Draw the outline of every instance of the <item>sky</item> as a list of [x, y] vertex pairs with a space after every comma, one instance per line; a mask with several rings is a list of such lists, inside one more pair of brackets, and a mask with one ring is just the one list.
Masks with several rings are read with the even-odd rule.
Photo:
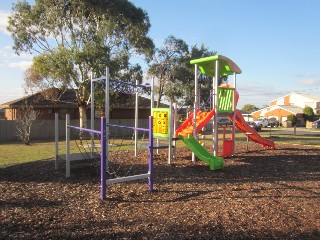
[[[149, 34], [158, 49], [162, 46], [165, 39], [170, 35], [183, 40], [190, 46], [197, 44], [199, 46], [203, 43], [209, 50], [214, 51], [231, 59], [239, 66], [242, 71], [237, 77], [237, 89], [240, 95], [238, 106], [239, 110], [246, 104], [252, 104], [258, 107], [270, 106], [270, 101], [294, 92], [307, 93], [320, 96], [320, 19], [318, 15], [320, 4], [320, 0], [228, 0], [163, 0], [159, 1], [145, 0], [131, 0], [132, 3], [146, 11], [150, 19], [151, 27]], [[7, 18], [11, 12], [13, 0], [1, 0], [0, 6], [0, 104], [24, 96], [23, 83], [24, 70], [32, 63], [32, 56], [27, 54], [17, 56], [12, 49], [13, 42], [10, 35], [6, 30]], [[234, 82], [231, 77], [230, 83]]]

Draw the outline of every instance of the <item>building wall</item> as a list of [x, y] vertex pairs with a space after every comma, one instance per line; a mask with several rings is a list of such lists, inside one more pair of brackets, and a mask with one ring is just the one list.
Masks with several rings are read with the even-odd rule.
[[[278, 108], [274, 108], [269, 111], [262, 114], [262, 111], [259, 111], [253, 114], [252, 114], [254, 119], [256, 119], [260, 117], [264, 117], [269, 118], [274, 117], [280, 122], [286, 121], [288, 116], [290, 115], [294, 115], [293, 113], [279, 107]], [[302, 113], [300, 114], [296, 114], [296, 116], [298, 121], [297, 126], [304, 126], [305, 124], [304, 118]]]
[[282, 105], [289, 106], [290, 104], [290, 95], [286, 96], [284, 98], [284, 104]]
[[281, 108], [276, 108], [278, 107], [271, 109], [269, 107], [269, 111], [258, 111], [252, 114], [254, 119], [261, 118], [259, 117], [264, 117], [268, 118], [275, 117], [277, 120], [282, 121], [286, 120], [286, 118], [287, 116], [292, 114], [292, 113], [285, 110]]
[[[50, 120], [36, 120], [31, 128], [31, 141], [36, 140], [55, 141], [55, 120]], [[3, 142], [14, 141], [19, 140], [17, 136], [16, 121], [14, 120], [0, 120], [0, 143]], [[116, 127], [109, 127], [110, 134], [117, 135], [123, 137], [125, 133], [132, 135], [133, 131], [132, 129], [127, 129], [121, 128], [121, 130]], [[126, 126], [134, 126], [134, 119], [111, 119], [110, 122], [112, 124]], [[66, 124], [65, 120], [58, 120], [58, 133], [60, 141], [65, 139], [66, 129], [65, 131]], [[139, 128], [149, 128], [148, 119], [139, 119], [138, 124]], [[74, 129], [70, 131], [71, 137], [79, 137], [78, 131]], [[70, 121], [70, 125], [79, 126], [79, 119], [74, 119]], [[95, 119], [95, 129], [99, 130], [101, 122], [100, 119]], [[88, 118], [88, 126], [90, 129], [90, 121]], [[141, 134], [141, 132], [138, 133]]]
[[311, 99], [305, 97], [298, 94], [292, 94], [290, 98], [290, 104], [293, 105], [298, 106], [302, 108], [305, 108], [306, 106], [315, 107], [314, 104], [316, 102]]
[[[65, 115], [68, 113], [69, 114], [71, 119], [78, 119], [79, 117], [78, 109], [76, 108], [35, 108], [33, 109], [39, 113], [38, 118], [39, 119], [43, 120], [47, 120], [54, 119], [55, 113], [58, 113], [60, 119], [65, 119]], [[16, 120], [18, 115], [21, 114], [22, 109], [4, 109], [4, 119], [9, 120]], [[87, 111], [87, 116], [90, 116], [90, 110]]]
[[4, 119], [9, 120], [15, 120], [16, 118], [16, 110], [14, 109], [4, 109]]
[[253, 119], [256, 119], [260, 117], [261, 116], [261, 112], [263, 111], [259, 110], [261, 111], [257, 111], [253, 113], [252, 114]]
[[[79, 113], [78, 109], [72, 108], [35, 108], [35, 110], [39, 112], [38, 119], [45, 120], [50, 120], [54, 119], [55, 113], [59, 113], [59, 119], [65, 119], [66, 113], [70, 114], [70, 119], [79, 119]], [[131, 108], [126, 108], [128, 109], [112, 109], [110, 113], [110, 119], [134, 119], [135, 117], [135, 110]], [[5, 109], [4, 113], [4, 119], [9, 120], [16, 120], [17, 115], [21, 114], [21, 110], [20, 109], [16, 110], [17, 109]], [[139, 109], [138, 115], [139, 119], [148, 119], [151, 113], [150, 114], [150, 109], [146, 108], [147, 109]], [[98, 111], [97, 109], [95, 116], [95, 118], [99, 118], [104, 115], [103, 111]], [[87, 118], [90, 119], [91, 117], [91, 112], [89, 108], [87, 111]]]
[[[110, 112], [110, 118], [113, 119], [134, 119], [135, 117], [135, 109], [112, 109]], [[141, 119], [148, 119], [151, 113], [150, 109], [139, 109], [138, 114], [138, 118]]]
[[265, 116], [265, 117], [269, 118], [274, 117], [279, 121], [281, 122], [287, 120], [287, 116], [291, 115], [294, 113], [285, 110], [281, 108], [276, 108], [278, 109], [275, 109], [266, 113]]
[[275, 105], [284, 105], [284, 98], [281, 98], [277, 100]]
[[288, 95], [283, 97], [282, 97], [276, 100], [270, 102], [271, 104], [271, 106], [279, 105], [283, 105], [287, 106], [290, 105], [290, 95]]
[[270, 106], [272, 107], [268, 107], [257, 111], [258, 112], [252, 113], [253, 118], [255, 119], [265, 116], [265, 114], [269, 112], [274, 106]]

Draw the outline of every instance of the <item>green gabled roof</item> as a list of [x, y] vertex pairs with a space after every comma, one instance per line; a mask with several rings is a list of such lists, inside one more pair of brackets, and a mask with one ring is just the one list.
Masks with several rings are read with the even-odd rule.
[[190, 64], [197, 64], [199, 68], [202, 73], [203, 74], [214, 77], [215, 76], [215, 72], [216, 60], [219, 60], [219, 76], [225, 76], [235, 74], [233, 73], [239, 74], [241, 73], [241, 69], [230, 59], [224, 56], [220, 55], [215, 55], [213, 56], [192, 60], [191, 59]]

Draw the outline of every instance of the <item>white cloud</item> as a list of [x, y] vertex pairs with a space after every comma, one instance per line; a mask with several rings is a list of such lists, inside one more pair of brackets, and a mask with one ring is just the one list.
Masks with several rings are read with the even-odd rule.
[[22, 87], [20, 88], [13, 88], [2, 90], [0, 90], [0, 104], [2, 104], [6, 102], [12, 101], [13, 100], [18, 99], [26, 95], [25, 91]]
[[19, 55], [15, 54], [11, 46], [5, 46], [1, 49], [0, 50], [0, 58], [5, 59], [21, 59], [32, 60], [33, 56], [31, 54], [24, 52], [20, 53]]
[[32, 61], [22, 61], [18, 62], [14, 62], [8, 63], [8, 67], [13, 68], [19, 68], [23, 70], [26, 70], [32, 63]]
[[307, 86], [319, 86], [320, 84], [320, 80], [314, 79], [303, 79], [305, 80], [301, 80], [298, 82], [302, 85]]
[[2, 32], [7, 35], [11, 35], [10, 34], [7, 30], [8, 22], [9, 13], [8, 12], [0, 11], [0, 32]]
[[27, 53], [22, 53], [19, 55], [15, 54], [11, 48], [10, 46], [5, 46], [0, 49], [0, 65], [1, 67], [18, 68], [22, 70], [25, 70], [31, 65], [32, 61], [32, 55]]
[[310, 73], [308, 74], [300, 74], [296, 75], [297, 80], [298, 78], [298, 82], [300, 85], [307, 86], [319, 86], [320, 84], [320, 77], [314, 74], [310, 74]]
[[33, 61], [17, 61], [13, 62], [5, 61], [0, 61], [0, 67], [14, 68], [19, 69], [24, 71], [25, 70], [31, 66], [32, 62]]

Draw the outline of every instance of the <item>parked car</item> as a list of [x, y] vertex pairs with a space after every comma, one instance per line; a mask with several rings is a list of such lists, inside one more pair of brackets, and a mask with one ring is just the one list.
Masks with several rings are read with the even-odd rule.
[[268, 119], [269, 121], [269, 122], [268, 126], [275, 127], [281, 126], [280, 125], [280, 124], [278, 120], [274, 117], [272, 117]]
[[256, 124], [254, 121], [248, 121], [247, 124], [251, 127], [255, 129], [257, 131], [261, 131], [261, 125]]
[[254, 121], [258, 126], [263, 127], [267, 127], [269, 124], [269, 120], [266, 118], [258, 118], [258, 119]]
[[218, 119], [218, 126], [224, 126], [222, 125], [227, 126], [232, 124], [230, 120], [227, 118], [222, 118]]
[[316, 129], [320, 129], [320, 120], [317, 120], [312, 123], [312, 128]]

